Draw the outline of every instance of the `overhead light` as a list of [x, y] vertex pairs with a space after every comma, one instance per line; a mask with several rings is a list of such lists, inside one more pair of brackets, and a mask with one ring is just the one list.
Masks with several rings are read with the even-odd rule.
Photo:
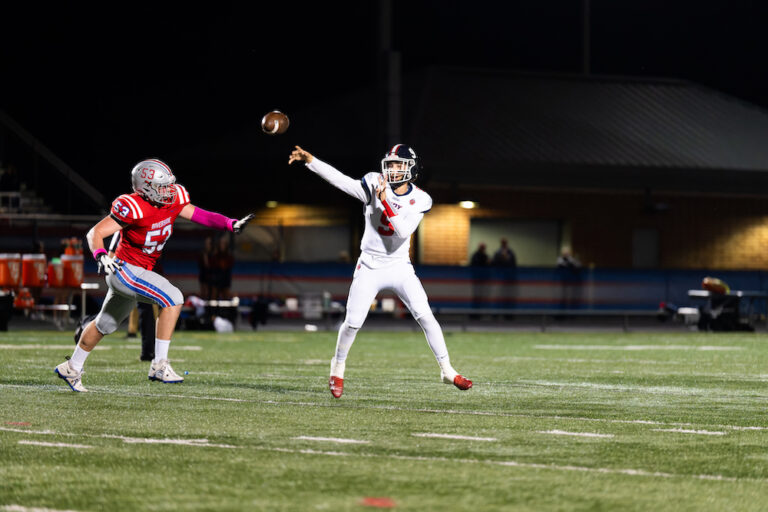
[[278, 202], [276, 201], [267, 201], [266, 203], [266, 207], [269, 208], [275, 208], [278, 206]]
[[472, 201], [460, 201], [459, 204], [460, 207], [466, 209], [472, 209], [477, 207], [478, 206], [476, 202]]

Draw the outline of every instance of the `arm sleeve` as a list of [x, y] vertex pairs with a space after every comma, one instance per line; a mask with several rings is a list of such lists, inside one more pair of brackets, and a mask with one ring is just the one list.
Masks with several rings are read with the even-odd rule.
[[353, 197], [365, 203], [370, 202], [370, 192], [365, 187], [365, 183], [345, 175], [330, 165], [314, 157], [311, 163], [305, 164], [308, 168], [335, 187]]
[[210, 212], [196, 206], [190, 219], [190, 220], [201, 225], [221, 230], [233, 231], [233, 226], [237, 219], [230, 218], [215, 212]]

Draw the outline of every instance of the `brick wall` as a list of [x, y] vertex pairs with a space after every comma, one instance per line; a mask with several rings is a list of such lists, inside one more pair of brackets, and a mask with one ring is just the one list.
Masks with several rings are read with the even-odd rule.
[[[497, 218], [559, 221], [568, 225], [573, 251], [585, 265], [593, 264], [602, 268], [632, 268], [632, 230], [639, 228], [653, 228], [659, 232], [659, 268], [703, 268], [729, 270], [752, 269], [768, 269], [768, 200], [760, 197], [719, 197], [654, 194], [650, 201], [643, 193], [578, 191], [514, 190], [489, 189], [469, 191], [462, 194], [480, 201], [479, 209], [465, 210], [446, 200], [448, 190], [430, 190], [435, 200], [435, 206], [425, 217], [420, 228], [420, 263], [431, 264], [462, 265], [467, 263], [470, 223], [472, 218]], [[332, 207], [315, 207], [296, 205], [281, 205], [276, 208], [258, 211], [256, 222], [263, 225], [308, 226], [359, 222], [359, 210], [351, 212]], [[361, 233], [356, 233], [352, 246], [357, 247]]]
[[[768, 269], [768, 200], [758, 197], [716, 197], [685, 195], [655, 194], [649, 199], [643, 193], [570, 191], [562, 192], [538, 190], [509, 190], [487, 189], [462, 194], [466, 197], [482, 198], [478, 209], [466, 210], [452, 204], [437, 204], [423, 221], [421, 264], [466, 264], [470, 218], [495, 218], [556, 220], [568, 224], [574, 253], [586, 264], [604, 268], [632, 268], [632, 234], [636, 228], [652, 228], [659, 232], [659, 268]], [[437, 189], [436, 198], [445, 196]]]

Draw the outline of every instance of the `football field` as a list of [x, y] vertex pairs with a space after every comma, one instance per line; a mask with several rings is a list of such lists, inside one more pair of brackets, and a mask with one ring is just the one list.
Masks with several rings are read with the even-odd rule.
[[421, 332], [360, 332], [347, 362], [344, 397], [336, 401], [327, 390], [328, 371], [336, 336], [333, 332], [250, 332], [229, 334], [178, 332], [171, 347], [172, 364], [178, 373], [188, 372], [184, 384], [166, 385], [147, 381], [148, 363], [138, 362], [139, 345], [116, 334], [105, 339], [87, 361], [84, 383], [91, 393], [75, 394], [52, 371], [73, 349], [70, 332], [0, 332], [0, 510], [179, 510], [350, 511], [385, 509], [402, 511], [585, 510], [765, 510], [768, 496], [768, 334], [522, 332], [447, 334], [453, 365], [475, 383], [466, 393], [439, 382], [439, 370]]

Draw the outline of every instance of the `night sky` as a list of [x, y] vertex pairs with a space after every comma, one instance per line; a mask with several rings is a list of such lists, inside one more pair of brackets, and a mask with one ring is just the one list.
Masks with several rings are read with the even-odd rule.
[[[126, 174], [133, 163], [146, 156], [173, 155], [254, 129], [265, 112], [278, 107], [290, 114], [376, 84], [379, 69], [378, 4], [372, 1], [316, 2], [283, 2], [242, 5], [218, 2], [202, 10], [162, 7], [142, 2], [72, 6], [38, 4], [0, 9], [3, 42], [0, 46], [0, 107], [78, 172], [104, 180], [107, 195], [127, 186]], [[727, 1], [695, 2], [591, 0], [591, 70], [592, 74], [674, 78], [698, 82], [768, 108], [768, 73], [766, 69], [768, 46], [768, 6], [763, 2]], [[401, 53], [405, 76], [436, 65], [557, 73], [580, 73], [582, 66], [582, 4], [576, 0], [485, 2], [434, 1], [415, 2], [393, 0], [393, 48]]]

